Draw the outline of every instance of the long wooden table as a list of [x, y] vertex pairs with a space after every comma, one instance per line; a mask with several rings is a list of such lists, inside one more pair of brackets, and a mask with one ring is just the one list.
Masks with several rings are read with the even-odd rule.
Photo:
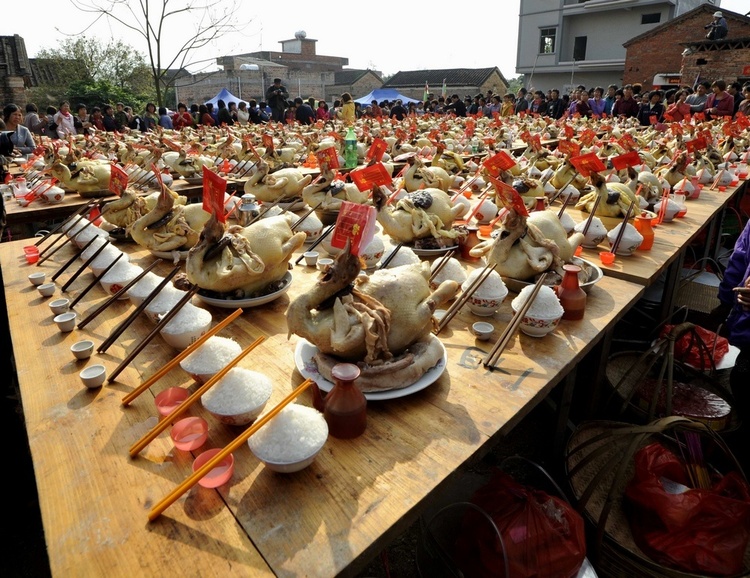
[[[128, 301], [119, 301], [83, 330], [59, 334], [47, 303], [25, 277], [32, 271], [55, 272], [73, 253], [67, 247], [39, 267], [25, 265], [22, 241], [0, 244], [0, 258], [13, 347], [52, 573], [56, 576], [200, 575], [205, 576], [329, 576], [354, 574], [417, 519], [432, 495], [468, 464], [481, 457], [576, 367], [641, 295], [643, 286], [605, 276], [591, 291], [584, 320], [576, 322], [563, 321], [553, 333], [541, 339], [516, 335], [502, 356], [500, 371], [488, 372], [480, 362], [511, 317], [512, 293], [490, 321], [496, 326], [492, 342], [477, 342], [467, 328], [479, 319], [464, 309], [439, 336], [447, 349], [447, 370], [434, 384], [411, 396], [368, 404], [368, 426], [364, 435], [352, 441], [330, 438], [314, 463], [299, 473], [284, 476], [267, 471], [244, 445], [236, 454], [236, 469], [230, 484], [215, 491], [194, 487], [152, 524], [146, 518], [152, 507], [189, 475], [193, 454], [176, 450], [165, 432], [133, 460], [127, 449], [158, 422], [153, 397], [170, 386], [196, 387], [180, 368], [171, 371], [126, 409], [120, 399], [176, 354], [157, 336], [113, 384], [94, 391], [84, 388], [76, 375], [86, 364], [104, 363], [110, 372], [153, 327], [144, 316], [136, 321], [108, 351], [85, 362], [75, 361], [68, 348], [77, 340], [90, 337], [98, 345], [134, 308]], [[267, 373], [276, 385], [268, 409], [302, 381], [293, 360], [297, 337], [288, 338], [284, 314], [289, 301], [315, 283], [317, 271], [304, 265], [295, 267], [290, 292], [269, 304], [246, 311], [220, 335], [233, 337], [244, 347], [263, 334], [268, 339], [240, 365]], [[189, 412], [207, 418], [211, 429], [204, 449], [224, 446], [241, 431], [218, 423], [199, 406]], [[83, 317], [106, 298], [97, 285], [75, 309]], [[121, 245], [140, 266], [150, 263], [154, 257], [129, 245]], [[73, 296], [88, 284], [92, 274], [86, 272], [69, 288]], [[217, 322], [230, 310], [208, 307]], [[73, 267], [58, 278], [58, 287], [73, 273]], [[307, 393], [299, 402], [311, 404]]]

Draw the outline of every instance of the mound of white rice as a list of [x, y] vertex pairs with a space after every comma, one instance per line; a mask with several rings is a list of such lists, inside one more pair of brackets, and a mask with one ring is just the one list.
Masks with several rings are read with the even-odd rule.
[[156, 315], [161, 315], [166, 313], [174, 307], [186, 293], [186, 291], [180, 290], [169, 284], [167, 284], [149, 304], [146, 308], [146, 310], [149, 314]]
[[[402, 246], [390, 262], [386, 268], [392, 268], [404, 265], [418, 263], [421, 261], [415, 252], [410, 248]], [[390, 246], [385, 249], [380, 262], [387, 260], [389, 256], [396, 247]]]
[[[551, 319], [562, 315], [564, 311], [562, 306], [554, 290], [550, 287], [543, 285], [527, 312], [525, 316], [546, 319]], [[520, 310], [528, 299], [534, 289], [534, 285], [527, 285], [522, 290], [513, 300], [511, 304], [514, 311]]]
[[68, 238], [74, 236], [80, 232], [86, 227], [92, 223], [89, 220], [85, 218], [78, 220], [78, 217], [73, 217], [69, 222], [65, 223], [62, 227], [62, 231], [67, 234]]
[[[433, 284], [438, 285], [444, 281], [453, 280], [460, 284], [467, 280], [467, 274], [460, 262], [455, 258], [452, 257], [448, 260], [435, 277], [432, 282]], [[435, 259], [431, 266], [431, 272], [434, 272], [438, 265], [443, 259]]]
[[[601, 235], [606, 235], [607, 230], [603, 223], [599, 217], [594, 216], [591, 221], [589, 228], [587, 232], [587, 237], [597, 237]], [[586, 224], [586, 218], [575, 226], [574, 230], [577, 232], [583, 232]]]
[[139, 275], [143, 270], [140, 266], [121, 259], [101, 278], [101, 283], [114, 283], [122, 285], [126, 284]]
[[[97, 238], [94, 242], [83, 251], [80, 256], [81, 260], [85, 261], [89, 259], [102, 245], [106, 243], [107, 239], [103, 238]], [[104, 249], [103, 253], [107, 251], [109, 249]], [[114, 246], [112, 249], [116, 249]]]
[[163, 278], [152, 272], [149, 272], [137, 283], [127, 291], [128, 297], [141, 300], [148, 296], [158, 285], [163, 279]]
[[[473, 296], [479, 299], [489, 299], [498, 298], [507, 294], [508, 290], [500, 275], [496, 271], [492, 271], [482, 284], [474, 291]], [[462, 291], [466, 291], [483, 271], [481, 268], [473, 270], [462, 284]]]
[[210, 312], [205, 309], [196, 306], [188, 302], [180, 310], [162, 329], [160, 333], [166, 333], [172, 335], [178, 335], [198, 330], [210, 324], [212, 320], [212, 316]]
[[261, 460], [275, 463], [291, 463], [303, 460], [319, 450], [326, 441], [328, 434], [328, 426], [322, 414], [313, 408], [294, 404], [290, 404], [268, 423], [248, 439], [248, 445], [255, 455]]
[[270, 379], [264, 374], [244, 368], [234, 367], [211, 389], [202, 396], [201, 401], [203, 406], [209, 411], [215, 414], [229, 416], [249, 412], [267, 402], [271, 395], [273, 387]]
[[87, 243], [95, 236], [100, 236], [105, 238], [105, 239], [109, 238], [109, 234], [105, 231], [98, 227], [92, 225], [84, 228], [81, 232], [77, 234], [75, 238], [75, 242], [81, 247]]
[[242, 349], [238, 343], [232, 339], [218, 336], [212, 336], [202, 345], [195, 351], [180, 362], [182, 369], [191, 374], [214, 374], [218, 372], [231, 362], [236, 357], [241, 353]]

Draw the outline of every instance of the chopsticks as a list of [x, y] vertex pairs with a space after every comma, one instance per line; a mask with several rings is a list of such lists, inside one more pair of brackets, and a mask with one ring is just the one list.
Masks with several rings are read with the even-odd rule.
[[[313, 250], [315, 248], [332, 232], [335, 227], [335, 223], [328, 226], [322, 233], [320, 237], [313, 242], [307, 250], [308, 252]], [[298, 265], [303, 259], [305, 254], [301, 254], [295, 261], [295, 265]]]
[[194, 284], [186, 293], [162, 318], [153, 330], [139, 343], [135, 347], [119, 365], [108, 375], [107, 383], [113, 383], [115, 379], [127, 365], [129, 365], [134, 359], [143, 349], [192, 298], [198, 290], [198, 286]]
[[149, 515], [149, 521], [153, 521], [172, 504], [191, 488], [221, 461], [227, 456], [241, 447], [249, 438], [274, 417], [285, 407], [313, 383], [313, 379], [307, 379], [294, 390], [270, 411], [256, 421], [202, 467], [185, 480], [152, 509]]
[[52, 281], [55, 281], [59, 275], [63, 272], [98, 238], [95, 235], [85, 246], [74, 253], [74, 254], [51, 278]]
[[70, 308], [73, 308], [80, 300], [84, 296], [116, 265], [119, 260], [123, 257], [124, 253], [120, 253], [112, 262], [108, 264], [106, 268], [98, 275], [95, 275], [93, 279], [85, 289], [78, 294], [75, 298], [70, 304]]
[[174, 276], [180, 269], [181, 265], [177, 264], [160, 283], [139, 305], [121, 324], [117, 326], [106, 340], [98, 347], [97, 352], [104, 353], [125, 330], [145, 309]]
[[378, 269], [385, 269], [390, 263], [394, 258], [403, 245], [403, 243], [398, 243], [388, 256], [387, 258], [382, 261]]
[[492, 186], [491, 184], [485, 187], [476, 204], [471, 211], [464, 220], [467, 225], [471, 220], [477, 213], [486, 199], [489, 193], [489, 191]]
[[477, 277], [465, 291], [463, 291], [459, 298], [455, 300], [442, 319], [438, 322], [438, 326], [434, 333], [439, 334], [442, 330], [458, 312], [480, 285], [487, 279], [497, 266], [497, 262], [493, 264], [486, 266]]
[[597, 196], [591, 211], [587, 219], [584, 227], [582, 232], [584, 236], [586, 235], [597, 210], [601, 197]]
[[223, 368], [212, 377], [162, 420], [149, 432], [131, 447], [129, 451], [131, 457], [135, 457], [141, 451], [161, 433], [169, 427], [172, 421], [187, 411], [192, 404], [219, 381], [240, 361], [256, 347], [266, 339], [265, 336], [260, 336], [250, 345], [241, 352]]
[[240, 307], [221, 322], [200, 337], [187, 348], [171, 360], [137, 388], [123, 398], [122, 405], [127, 406], [141, 394], [162, 377], [178, 365], [181, 361], [204, 343], [211, 337], [227, 326], [241, 314], [243, 310]]
[[150, 265], [131, 281], [120, 289], [100, 306], [79, 323], [77, 327], [81, 329], [118, 299], [123, 294], [137, 283], [157, 265], [161, 262], [161, 259], [155, 259]]
[[612, 246], [611, 251], [615, 255], [622, 239], [629, 219], [633, 209], [636, 200], [633, 200], [628, 208], [628, 209], [621, 224], [620, 229]]
[[74, 218], [81, 215], [88, 209], [92, 207], [95, 203], [89, 203], [81, 207], [67, 218], [63, 220], [51, 230], [46, 234], [39, 239], [34, 245], [38, 247], [52, 235], [56, 233], [59, 230], [67, 223]]
[[307, 217], [308, 217], [321, 205], [323, 201], [312, 207], [306, 212], [296, 221], [290, 227], [293, 232]]
[[523, 318], [538, 294], [548, 274], [544, 272], [537, 281], [530, 295], [521, 308], [513, 317], [497, 341], [483, 361], [483, 366], [491, 370], [494, 370], [501, 354], [520, 325]]
[[81, 266], [66, 282], [61, 289], [62, 292], [65, 292], [69, 287], [80, 275], [98, 256], [109, 244], [109, 240], [107, 240], [99, 247], [95, 251]]
[[557, 215], [558, 219], [561, 219], [564, 213], [572, 198], [572, 194], [568, 194], [570, 195], [567, 195]]
[[429, 278], [429, 281], [432, 282], [439, 273], [446, 265], [449, 260], [454, 256], [456, 250], [451, 250], [438, 260], [435, 268], [432, 272]]

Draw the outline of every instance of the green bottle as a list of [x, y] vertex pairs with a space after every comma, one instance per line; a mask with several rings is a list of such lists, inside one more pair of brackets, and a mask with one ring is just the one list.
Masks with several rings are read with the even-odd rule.
[[344, 142], [344, 150], [345, 168], [356, 168], [358, 164], [357, 149], [357, 140], [356, 135], [352, 127], [349, 127]]

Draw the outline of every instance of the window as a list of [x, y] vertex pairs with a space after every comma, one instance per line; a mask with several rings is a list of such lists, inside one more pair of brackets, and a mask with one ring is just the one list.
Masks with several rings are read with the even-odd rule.
[[574, 38], [573, 59], [575, 61], [582, 61], [586, 59], [587, 36], [578, 36]]
[[540, 45], [539, 52], [545, 54], [550, 54], [555, 52], [556, 28], [541, 28], [540, 31]]
[[651, 13], [647, 14], [642, 14], [641, 19], [641, 25], [659, 23], [661, 19], [661, 13]]

